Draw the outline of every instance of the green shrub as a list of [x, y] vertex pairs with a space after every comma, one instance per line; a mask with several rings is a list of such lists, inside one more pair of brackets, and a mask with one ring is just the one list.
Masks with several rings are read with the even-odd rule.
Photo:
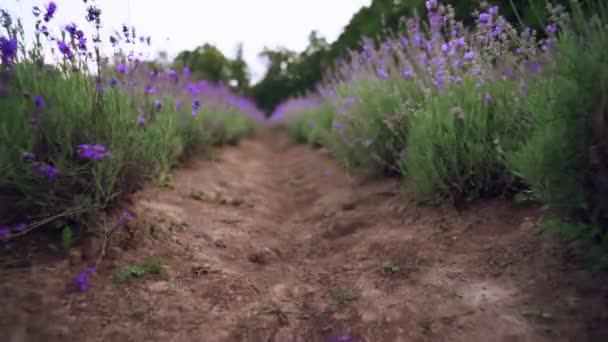
[[590, 20], [579, 12], [575, 13], [573, 31], [565, 31], [559, 38], [557, 45], [559, 59], [553, 72], [530, 88], [530, 104], [533, 128], [531, 134], [509, 158], [513, 171], [531, 187], [538, 200], [570, 213], [582, 214], [593, 221], [608, 223], [608, 181], [608, 99], [608, 45], [607, 12], [605, 7], [597, 6], [597, 15]]
[[400, 164], [402, 170], [413, 190], [425, 200], [453, 200], [459, 198], [474, 198], [485, 195], [496, 195], [507, 189], [514, 179], [504, 160], [504, 151], [512, 148], [523, 131], [525, 113], [518, 103], [518, 87], [509, 81], [496, 81], [483, 87], [477, 87], [474, 79], [465, 79], [462, 85], [434, 95], [426, 99], [420, 111], [411, 119], [405, 155]]

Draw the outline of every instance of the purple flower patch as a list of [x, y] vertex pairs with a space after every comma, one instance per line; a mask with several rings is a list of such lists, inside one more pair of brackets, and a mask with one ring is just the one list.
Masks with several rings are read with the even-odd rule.
[[100, 145], [95, 145], [83, 144], [78, 146], [78, 153], [81, 158], [89, 160], [101, 160], [110, 155], [110, 151], [109, 153], [104, 146]]

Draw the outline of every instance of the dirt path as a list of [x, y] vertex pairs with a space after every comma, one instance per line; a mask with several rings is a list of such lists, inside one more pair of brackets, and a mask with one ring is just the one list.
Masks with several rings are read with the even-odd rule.
[[[292, 144], [282, 135], [268, 131], [255, 140], [221, 150], [218, 160], [197, 159], [175, 172], [172, 189], [149, 188], [135, 195], [133, 209], [138, 217], [134, 243], [127, 240], [111, 250], [93, 280], [94, 286], [84, 294], [70, 291], [71, 281], [83, 262], [50, 258], [34, 261], [32, 266], [0, 270], [0, 341], [286, 341], [608, 341], [607, 277], [585, 271], [578, 259], [551, 238], [533, 229], [539, 212], [498, 201], [486, 202], [461, 212], [446, 208], [421, 207], [401, 197], [397, 180], [349, 179], [328, 155]], [[111, 281], [119, 268], [131, 263], [140, 263], [150, 256], [159, 256], [167, 271], [166, 278], [144, 277], [118, 286]], [[93, 248], [88, 244], [82, 247], [85, 258]]]

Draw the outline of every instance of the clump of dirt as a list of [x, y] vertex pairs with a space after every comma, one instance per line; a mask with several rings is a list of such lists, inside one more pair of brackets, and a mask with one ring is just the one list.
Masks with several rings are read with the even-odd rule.
[[[225, 148], [216, 159], [196, 158], [174, 172], [172, 188], [147, 188], [133, 196], [131, 210], [137, 217], [137, 227], [108, 249], [108, 254], [91, 278], [91, 288], [83, 293], [74, 292], [73, 281], [89, 259], [49, 258], [42, 253], [31, 257], [20, 267], [0, 269], [0, 334], [10, 341], [412, 341], [608, 341], [607, 278], [603, 272], [591, 272], [554, 237], [540, 232], [534, 227], [542, 212], [497, 200], [480, 202], [461, 212], [447, 207], [424, 207], [399, 194], [397, 180], [360, 176], [350, 179], [329, 156], [294, 144], [278, 133], [269, 132], [234, 147]], [[137, 276], [142, 272], [136, 267], [151, 258], [158, 261], [164, 277]], [[118, 271], [127, 269], [132, 278], [120, 285], [113, 282]], [[89, 255], [93, 247], [84, 247], [83, 254]]]

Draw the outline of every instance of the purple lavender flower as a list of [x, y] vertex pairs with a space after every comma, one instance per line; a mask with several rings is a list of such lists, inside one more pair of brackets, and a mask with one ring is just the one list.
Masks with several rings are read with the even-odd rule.
[[121, 213], [121, 214], [118, 218], [116, 226], [119, 227], [123, 227], [134, 220], [134, 216], [128, 211], [126, 210]]
[[8, 227], [4, 226], [0, 227], [0, 241], [5, 243], [8, 242], [8, 237], [10, 234], [10, 230]]
[[98, 23], [100, 20], [101, 10], [98, 8], [94, 6], [91, 6], [87, 8], [87, 12], [86, 19], [87, 21], [92, 22], [94, 21]]
[[194, 100], [192, 103], [192, 109], [196, 111], [197, 109], [198, 111], [201, 107], [201, 104], [199, 100]]
[[95, 145], [83, 144], [78, 146], [78, 153], [81, 158], [89, 160], [101, 160], [105, 157], [110, 155], [110, 151], [109, 153], [104, 146], [100, 145]]
[[75, 281], [76, 289], [82, 292], [85, 291], [91, 287], [91, 284], [89, 279], [91, 275], [95, 273], [95, 268], [87, 268], [81, 272], [77, 277]]
[[73, 23], [66, 25], [66, 27], [65, 28], [67, 32], [70, 33], [71, 36], [75, 36], [77, 31], [77, 25], [74, 23]]
[[197, 88], [195, 84], [191, 83], [189, 83], [188, 86], [188, 90], [191, 95], [195, 95], [200, 93], [199, 89]]
[[79, 38], [78, 43], [78, 49], [80, 49], [82, 51], [86, 51], [87, 49], [87, 44], [86, 46], [87, 40], [87, 39], [83, 37], [84, 38]]
[[346, 105], [350, 105], [355, 103], [355, 99], [351, 97], [347, 98], [345, 98], [343, 102]]
[[532, 63], [530, 67], [532, 73], [539, 73], [541, 71], [541, 67], [540, 64], [535, 62], [536, 63]]
[[45, 103], [43, 99], [40, 95], [36, 95], [35, 98], [35, 106], [39, 108], [43, 108], [45, 105]]
[[69, 46], [63, 41], [58, 41], [57, 43], [59, 51], [63, 54], [65, 58], [71, 59], [74, 55]]
[[24, 151], [23, 156], [24, 161], [34, 161], [35, 159], [35, 155], [33, 153], [29, 152], [25, 152]]
[[53, 18], [55, 13], [57, 9], [57, 6], [55, 2], [54, 1], [50, 1], [48, 5], [46, 7], [46, 12], [44, 16], [44, 20], [47, 22], [51, 20]]
[[484, 96], [484, 99], [485, 103], [489, 103], [492, 97], [491, 96], [487, 91]]
[[59, 175], [60, 174], [59, 170], [45, 163], [41, 162], [34, 162], [33, 167], [34, 172], [46, 178], [51, 181], [56, 179]]
[[546, 32], [549, 33], [553, 33], [557, 32], [557, 25], [553, 24], [549, 24], [545, 29]]
[[413, 71], [410, 67], [410, 69], [407, 69], [402, 72], [403, 77], [407, 78], [408, 79], [412, 79], [413, 77]]
[[147, 122], [147, 118], [143, 115], [139, 117], [138, 121], [141, 126], [145, 125]]
[[383, 69], [378, 69], [377, 72], [378, 76], [384, 79], [388, 79], [389, 78], [389, 74]]
[[28, 224], [26, 223], [20, 223], [11, 228], [12, 231], [18, 233], [23, 231], [28, 228]]
[[161, 110], [163, 105], [161, 101], [157, 99], [154, 102], [154, 107], [156, 111], [160, 111]]
[[473, 59], [475, 55], [473, 51], [469, 51], [465, 53], [463, 57], [465, 60], [469, 61], [473, 60]]
[[33, 6], [32, 11], [33, 15], [36, 17], [37, 17], [41, 14], [41, 10], [39, 6]]
[[374, 140], [370, 138], [369, 138], [362, 141], [362, 145], [366, 148], [368, 148], [373, 144]]
[[17, 54], [18, 48], [17, 40], [14, 38], [11, 39], [3, 37], [0, 37], [0, 52], [2, 64], [11, 65], [15, 58]]
[[125, 74], [128, 70], [127, 66], [123, 63], [119, 63], [117, 67], [117, 71], [122, 74]]
[[110, 83], [108, 84], [112, 87], [115, 87], [116, 86], [118, 82], [115, 78], [111, 78], [108, 83]]
[[183, 69], [183, 73], [185, 74], [189, 74], [190, 73], [190, 69], [188, 67], [184, 67]]
[[155, 92], [155, 90], [153, 86], [149, 85], [147, 87], [146, 85], [145, 92], [147, 94], [154, 94]]
[[178, 100], [175, 104], [175, 110], [178, 111], [179, 111], [183, 104], [183, 102]]

